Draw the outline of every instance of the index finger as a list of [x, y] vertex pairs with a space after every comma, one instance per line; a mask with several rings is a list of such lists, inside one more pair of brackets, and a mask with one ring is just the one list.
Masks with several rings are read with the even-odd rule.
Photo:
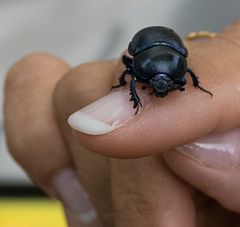
[[104, 155], [123, 158], [138, 157], [169, 150], [178, 146], [188, 143], [212, 132], [224, 131], [239, 126], [240, 102], [239, 103], [240, 95], [239, 89], [240, 81], [239, 54], [238, 40], [240, 35], [239, 26], [239, 21], [206, 43], [202, 43], [197, 46], [189, 48], [189, 55], [188, 64], [200, 78], [201, 85], [209, 90], [214, 94], [212, 99], [206, 94], [194, 88], [188, 79], [185, 93], [174, 92], [163, 98], [148, 95], [141, 91], [141, 99], [143, 103], [143, 107], [140, 114], [134, 115], [135, 110], [132, 109], [132, 103], [129, 102], [129, 89], [124, 89], [114, 92], [78, 111], [70, 117], [69, 122], [73, 129], [74, 136], [85, 146], [89, 149]]

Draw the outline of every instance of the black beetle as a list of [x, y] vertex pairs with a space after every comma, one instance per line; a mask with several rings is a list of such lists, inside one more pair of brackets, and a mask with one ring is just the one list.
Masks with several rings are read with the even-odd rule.
[[170, 92], [176, 90], [184, 91], [185, 90], [184, 86], [186, 85], [185, 74], [189, 73], [193, 82], [193, 86], [211, 95], [213, 94], [200, 86], [198, 78], [190, 68], [188, 67], [186, 59], [188, 55], [187, 49], [185, 48], [181, 39], [172, 29], [161, 26], [154, 26], [152, 27], [148, 27], [141, 30], [134, 36], [128, 47], [128, 51], [132, 58], [125, 55], [122, 56], [122, 61], [126, 68], [119, 79], [119, 85], [114, 86], [113, 88], [124, 86], [127, 84], [125, 77], [127, 74], [131, 75], [130, 92], [131, 97], [130, 100], [134, 102], [133, 108], [137, 108], [135, 114], [137, 114], [140, 105], [142, 107], [141, 101], [136, 91], [136, 84], [138, 81], [148, 86], [150, 85], [153, 89], [153, 93], [158, 97], [165, 97]]

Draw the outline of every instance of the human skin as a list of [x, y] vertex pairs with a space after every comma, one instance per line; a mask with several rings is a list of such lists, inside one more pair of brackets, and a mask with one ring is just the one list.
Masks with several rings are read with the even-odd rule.
[[[165, 226], [192, 227], [196, 226], [205, 227], [215, 226], [222, 227], [239, 225], [240, 197], [238, 192], [240, 184], [239, 158], [234, 158], [234, 165], [214, 163], [211, 156], [206, 166], [198, 154], [193, 157], [190, 152], [178, 152], [174, 149], [211, 134], [223, 133], [239, 127], [240, 105], [240, 67], [240, 22], [238, 21], [210, 40], [204, 43], [186, 42], [189, 52], [188, 63], [199, 77], [202, 85], [213, 93], [213, 99], [192, 87], [190, 79], [185, 92], [175, 92], [162, 99], [150, 95], [147, 105], [138, 116], [131, 119], [123, 126], [107, 134], [95, 136], [72, 130], [67, 122], [68, 116], [111, 92], [111, 87], [116, 84], [123, 67], [119, 61], [99, 62], [88, 63], [72, 68], [59, 58], [46, 54], [32, 54], [22, 59], [11, 68], [6, 78], [4, 111], [5, 115], [5, 127], [9, 149], [12, 155], [26, 171], [34, 182], [50, 195], [61, 200], [67, 212], [70, 226], [98, 226], [97, 220], [87, 225], [82, 223], [62, 197], [55, 179], [59, 172], [71, 168], [75, 169], [98, 212], [99, 220], [106, 226], [126, 227]], [[240, 153], [239, 148], [232, 153]], [[239, 142], [235, 140], [231, 143], [237, 143], [236, 148]], [[71, 188], [71, 182], [66, 186]]]

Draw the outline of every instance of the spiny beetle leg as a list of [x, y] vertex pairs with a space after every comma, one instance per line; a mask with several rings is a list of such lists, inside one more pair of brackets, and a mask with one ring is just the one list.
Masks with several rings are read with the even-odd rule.
[[122, 61], [124, 64], [128, 69], [132, 69], [132, 59], [126, 55], [123, 55], [122, 57]]
[[197, 76], [195, 74], [189, 67], [187, 70], [187, 71], [190, 75], [192, 79], [193, 83], [193, 86], [197, 88], [198, 88], [204, 92], [208, 93], [211, 97], [212, 96], [214, 95], [209, 91], [205, 89], [199, 85], [200, 83]]
[[122, 74], [119, 79], [119, 84], [112, 87], [113, 88], [117, 88], [123, 86], [125, 86], [127, 83], [126, 78], [125, 78], [128, 73], [129, 75], [129, 71], [126, 69]]
[[136, 115], [141, 105], [142, 108], [142, 104], [140, 99], [136, 91], [136, 79], [134, 78], [132, 78], [130, 86], [130, 94], [131, 96], [130, 101], [133, 101], [134, 103], [133, 108], [135, 109], [136, 107], [136, 110], [135, 115]]

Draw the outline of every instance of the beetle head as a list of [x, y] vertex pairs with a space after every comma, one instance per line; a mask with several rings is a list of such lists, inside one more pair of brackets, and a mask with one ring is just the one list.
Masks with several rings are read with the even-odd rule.
[[167, 92], [172, 90], [174, 84], [171, 78], [166, 74], [165, 74], [159, 73], [161, 74], [156, 74], [153, 78], [149, 80], [149, 82], [152, 86], [154, 90], [155, 95], [158, 96], [164, 96]]

